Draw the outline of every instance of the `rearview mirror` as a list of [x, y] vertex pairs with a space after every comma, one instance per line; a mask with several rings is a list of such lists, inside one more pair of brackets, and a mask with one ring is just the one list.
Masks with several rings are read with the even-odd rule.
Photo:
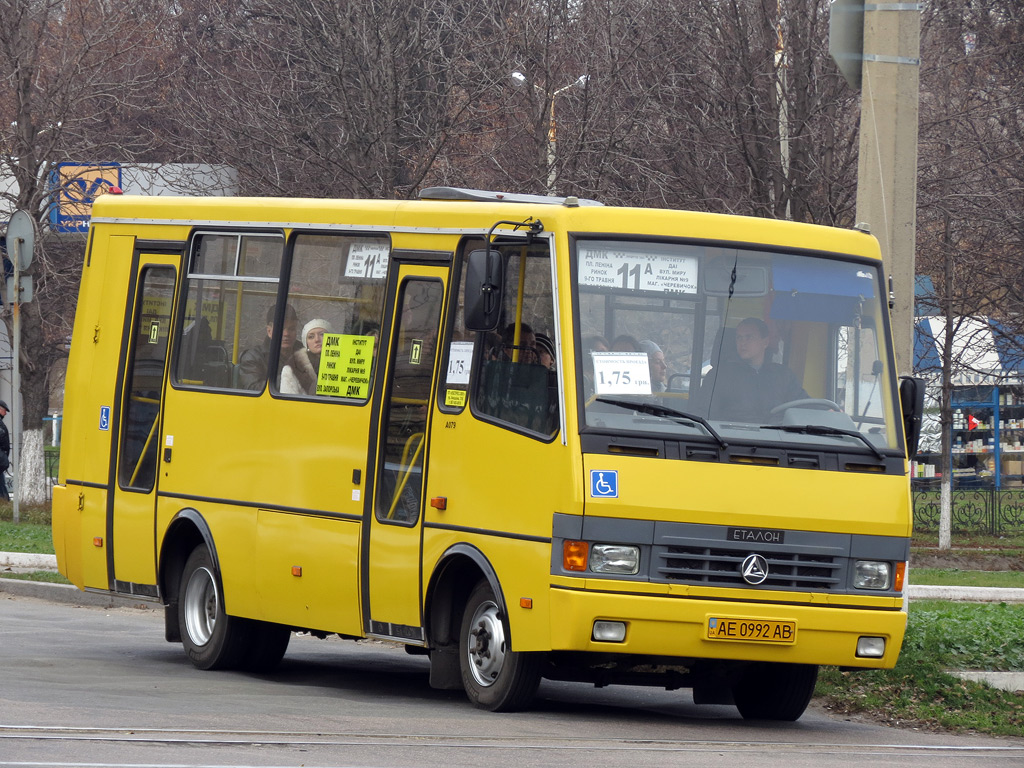
[[908, 459], [913, 459], [917, 452], [921, 432], [924, 407], [925, 385], [924, 379], [903, 375], [900, 379], [899, 393], [901, 410], [903, 419]]
[[504, 268], [500, 251], [480, 249], [471, 252], [468, 257], [464, 292], [464, 316], [466, 328], [472, 331], [493, 331], [498, 325], [502, 305]]

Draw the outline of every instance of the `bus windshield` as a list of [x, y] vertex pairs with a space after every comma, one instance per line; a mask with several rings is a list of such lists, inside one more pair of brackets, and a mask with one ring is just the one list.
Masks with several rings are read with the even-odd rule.
[[691, 437], [697, 435], [720, 443], [748, 441], [876, 454], [901, 447], [895, 374], [883, 324], [885, 295], [879, 263], [833, 254], [786, 252], [690, 243], [578, 238], [575, 242], [574, 301], [578, 312], [577, 339], [580, 401], [586, 430], [609, 430]]

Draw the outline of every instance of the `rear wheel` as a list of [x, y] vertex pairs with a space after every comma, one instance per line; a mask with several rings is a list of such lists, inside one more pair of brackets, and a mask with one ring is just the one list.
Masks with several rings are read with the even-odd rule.
[[733, 696], [735, 704], [744, 719], [754, 719], [784, 721], [795, 721], [803, 714], [813, 694], [818, 674], [818, 666], [812, 665], [773, 663], [755, 663], [748, 668], [733, 688]]
[[511, 640], [507, 621], [488, 582], [480, 581], [468, 598], [461, 625], [459, 653], [463, 686], [469, 699], [478, 707], [492, 711], [515, 711], [525, 708], [532, 700], [540, 682], [543, 659], [543, 654], [511, 651]]
[[182, 644], [193, 665], [201, 669], [223, 669], [235, 667], [242, 661], [246, 646], [246, 621], [225, 614], [220, 575], [206, 546], [198, 546], [189, 556], [182, 575], [178, 606]]

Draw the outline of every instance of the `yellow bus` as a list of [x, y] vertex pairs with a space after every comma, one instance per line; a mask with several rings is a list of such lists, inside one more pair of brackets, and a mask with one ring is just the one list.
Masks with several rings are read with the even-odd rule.
[[861, 231], [680, 211], [608, 207], [586, 200], [432, 187], [411, 201], [135, 197], [108, 193], [94, 206], [67, 373], [62, 458], [53, 504], [53, 534], [60, 569], [76, 586], [165, 605], [165, 633], [200, 668], [272, 669], [283, 657], [292, 631], [390, 640], [429, 657], [431, 686], [464, 690], [475, 705], [495, 712], [528, 707], [541, 679], [689, 687], [696, 703], [734, 703], [744, 718], [797, 719], [809, 702], [819, 665], [878, 669], [895, 665], [906, 623], [903, 587], [912, 524], [907, 465], [920, 429], [920, 382], [897, 377], [878, 242]]

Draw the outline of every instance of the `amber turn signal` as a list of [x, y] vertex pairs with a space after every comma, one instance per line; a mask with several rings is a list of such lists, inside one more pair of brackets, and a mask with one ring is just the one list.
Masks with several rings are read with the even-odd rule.
[[587, 542], [567, 540], [563, 544], [563, 566], [565, 570], [576, 571], [585, 571], [587, 567], [588, 555], [589, 548]]
[[894, 580], [894, 590], [897, 592], [902, 592], [904, 587], [907, 564], [906, 562], [897, 562], [896, 565]]

